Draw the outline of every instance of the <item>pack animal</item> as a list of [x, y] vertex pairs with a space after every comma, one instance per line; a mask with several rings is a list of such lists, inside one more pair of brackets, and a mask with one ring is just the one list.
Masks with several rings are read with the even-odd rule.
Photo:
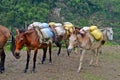
[[91, 36], [89, 32], [87, 32], [83, 35], [84, 34], [81, 34], [79, 29], [75, 29], [75, 30], [71, 35], [69, 39], [69, 43], [68, 50], [70, 53], [74, 47], [78, 46], [82, 50], [80, 56], [81, 54], [80, 59], [79, 66], [77, 72], [80, 72], [82, 66], [83, 60], [86, 50], [90, 50], [94, 53], [93, 54], [91, 57], [91, 61], [90, 59], [89, 65], [92, 65], [94, 61], [95, 58], [95, 65], [98, 65], [99, 57], [98, 59], [99, 54], [99, 50], [103, 44], [104, 44], [106, 40], [113, 40], [113, 33], [112, 28], [106, 28], [102, 30], [103, 36], [103, 38], [101, 40], [97, 41], [91, 41], [90, 36]]
[[[68, 48], [68, 41], [71, 34], [73, 30], [74, 26], [72, 23], [68, 22], [64, 22], [63, 26], [61, 23], [49, 23], [49, 24], [51, 28], [55, 34], [56, 37], [54, 41], [57, 47], [59, 47], [59, 49], [57, 54], [59, 57], [59, 55], [61, 51], [62, 45], [62, 41], [64, 41], [66, 49]], [[70, 55], [68, 51], [67, 50], [68, 57]]]
[[[5, 59], [6, 55], [4, 49], [5, 45], [7, 42], [10, 36], [12, 36], [13, 39], [13, 36], [9, 29], [7, 27], [0, 25], [0, 59], [1, 57], [0, 66], [0, 73], [3, 73], [5, 69]], [[12, 50], [13, 50], [13, 48], [11, 48]], [[13, 44], [14, 44], [14, 43], [13, 42]], [[12, 51], [12, 52], [13, 52], [13, 51]]]
[[52, 41], [50, 40], [46, 43], [42, 42], [42, 44], [39, 40], [39, 36], [38, 38], [37, 31], [35, 29], [31, 29], [24, 31], [23, 31], [16, 29], [17, 36], [16, 34], [15, 41], [16, 47], [15, 48], [14, 55], [18, 60], [20, 57], [20, 51], [23, 47], [25, 44], [27, 48], [27, 59], [26, 66], [24, 72], [26, 73], [28, 69], [29, 65], [30, 57], [31, 50], [34, 50], [33, 65], [32, 73], [33, 72], [35, 72], [36, 64], [36, 59], [38, 51], [38, 49], [42, 49], [43, 50], [43, 54], [42, 61], [41, 60], [42, 64], [43, 64], [46, 58], [47, 49], [49, 46], [49, 61], [51, 64], [52, 60], [51, 55]]

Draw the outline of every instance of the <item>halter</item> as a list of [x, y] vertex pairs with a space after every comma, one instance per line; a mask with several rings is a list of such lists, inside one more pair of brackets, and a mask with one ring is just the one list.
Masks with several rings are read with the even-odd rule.
[[[113, 40], [113, 33], [112, 28], [106, 27], [108, 28], [104, 28], [100, 30], [103, 32], [103, 33], [105, 40]], [[109, 32], [108, 33], [108, 31], [109, 31]]]

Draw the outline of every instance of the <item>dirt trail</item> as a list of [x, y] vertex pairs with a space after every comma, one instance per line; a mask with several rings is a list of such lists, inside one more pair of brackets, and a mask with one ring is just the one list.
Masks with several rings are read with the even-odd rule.
[[77, 70], [79, 62], [79, 54], [75, 54], [73, 53], [68, 57], [65, 49], [62, 49], [60, 56], [57, 56], [57, 51], [54, 49], [53, 48], [52, 59], [53, 60], [52, 64], [49, 64], [48, 58], [48, 54], [47, 57], [47, 58], [44, 64], [39, 64], [39, 63], [41, 59], [42, 54], [42, 50], [39, 50], [39, 52], [37, 58], [36, 73], [31, 73], [32, 65], [32, 59], [33, 55], [31, 55], [31, 57], [29, 69], [27, 73], [23, 73], [24, 67], [25, 67], [26, 59], [26, 51], [22, 51], [21, 53], [21, 57], [19, 60], [15, 59], [11, 53], [12, 52], [6, 52], [6, 61], [5, 65], [6, 69], [4, 73], [2, 74], [0, 74], [0, 80], [120, 80], [120, 46], [107, 46], [103, 47], [103, 54], [100, 55], [100, 66], [98, 67], [91, 66], [91, 67], [88, 65], [90, 57], [89, 58], [90, 53], [88, 50], [85, 56], [83, 64], [83, 68], [81, 72], [79, 73], [77, 73]]

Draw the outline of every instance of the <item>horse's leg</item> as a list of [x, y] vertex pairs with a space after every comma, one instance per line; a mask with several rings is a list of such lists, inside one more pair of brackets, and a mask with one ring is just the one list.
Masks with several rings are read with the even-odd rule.
[[[2, 67], [1, 61], [2, 59], [0, 61], [0, 73], [2, 73], [1, 67]], [[2, 51], [0, 49], [0, 59], [2, 56]]]
[[91, 66], [92, 65], [94, 60], [95, 60], [95, 64], [97, 67], [98, 63], [98, 58], [99, 52], [98, 54], [98, 49], [94, 49], [91, 51], [93, 51], [92, 55], [93, 54], [91, 57], [91, 59], [89, 65]]
[[91, 56], [90, 59], [89, 65], [90, 67], [93, 63], [95, 56], [95, 50], [90, 50], [93, 52], [90, 54], [93, 54], [89, 56]]
[[[68, 48], [68, 44], [67, 40], [64, 40], [66, 48], [67, 49]], [[70, 56], [68, 49], [67, 51], [67, 55]]]
[[56, 39], [55, 43], [58, 48], [59, 46], [59, 49], [57, 55], [59, 56], [61, 49], [62, 44], [57, 40]]
[[31, 50], [27, 49], [27, 59], [26, 66], [24, 72], [26, 73], [29, 66], [30, 56]]
[[77, 71], [78, 72], [80, 72], [81, 69], [84, 56], [86, 50], [84, 48], [81, 53], [79, 65], [79, 67]]
[[1, 70], [4, 71], [5, 69], [5, 63], [4, 65], [5, 61], [5, 57], [6, 57], [4, 50], [2, 50], [1, 63]]
[[96, 49], [95, 54], [96, 58], [95, 65], [98, 66], [99, 58], [99, 49], [100, 48]]
[[6, 57], [4, 50], [3, 49], [0, 51], [1, 53], [1, 58], [0, 67], [0, 71], [2, 74], [5, 69], [4, 65], [5, 61], [5, 57]]
[[74, 49], [74, 53], [77, 54], [78, 52], [78, 48], [76, 46]]
[[103, 54], [103, 52], [102, 45], [99, 50], [99, 53], [102, 54]]
[[43, 55], [41, 63], [43, 64], [46, 58], [47, 48], [43, 48]]
[[34, 52], [33, 63], [33, 67], [32, 71], [35, 72], [36, 64], [36, 60], [38, 49], [35, 49]]
[[51, 63], [52, 62], [51, 53], [52, 47], [52, 43], [50, 43], [49, 46], [49, 62]]
[[[0, 73], [2, 73], [1, 66], [1, 60], [0, 63]], [[1, 56], [0, 55], [0, 57], [1, 57]]]
[[59, 46], [59, 49], [57, 54], [59, 57], [61, 50], [62, 44], [60, 42], [58, 48]]

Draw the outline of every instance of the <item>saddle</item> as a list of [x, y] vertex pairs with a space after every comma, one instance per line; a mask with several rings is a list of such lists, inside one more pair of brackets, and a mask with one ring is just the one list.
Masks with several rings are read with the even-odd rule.
[[96, 27], [98, 26], [92, 26], [88, 27], [82, 27], [84, 28], [80, 29], [80, 33], [83, 35], [87, 33], [85, 32], [89, 32], [90, 41], [92, 42], [96, 41], [100, 41], [103, 37], [103, 35], [101, 31]]
[[69, 22], [65, 22], [64, 25], [64, 29], [65, 29], [67, 34], [70, 35], [73, 31], [74, 25], [73, 24]]
[[35, 29], [39, 38], [39, 42], [42, 43], [47, 43], [50, 38], [52, 38], [53, 34], [50, 28], [49, 29], [49, 25], [46, 23], [41, 23], [41, 26], [39, 27], [35, 27]]
[[65, 33], [65, 31], [62, 24], [60, 23], [50, 22], [49, 24], [51, 28], [56, 35], [57, 36], [63, 36]]
[[95, 38], [95, 40], [99, 41], [100, 40], [103, 38], [103, 34], [102, 33], [97, 27], [98, 26], [92, 26], [88, 29], [90, 30], [90, 34]]
[[61, 36], [59, 35], [63, 36], [65, 33], [65, 31], [62, 24], [60, 23], [55, 23], [55, 31], [58, 36]]

